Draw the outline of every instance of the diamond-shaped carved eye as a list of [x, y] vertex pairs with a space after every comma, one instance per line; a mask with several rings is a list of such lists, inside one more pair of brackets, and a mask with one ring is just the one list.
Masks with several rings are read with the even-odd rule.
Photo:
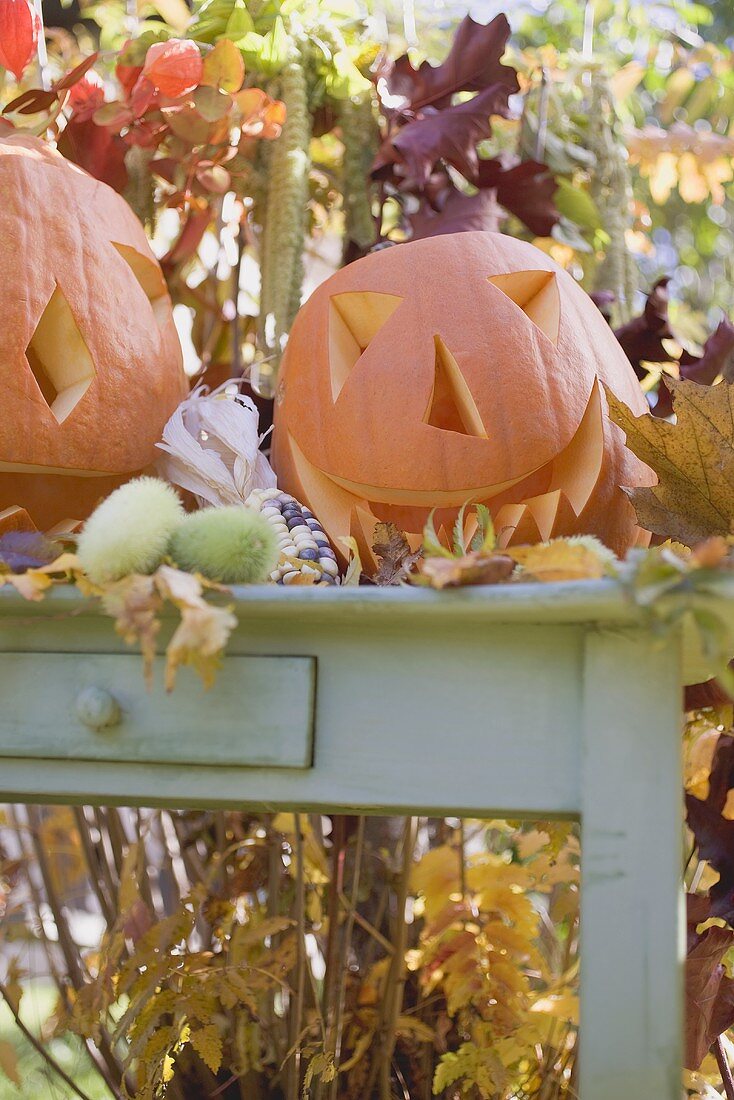
[[389, 319], [403, 300], [399, 296], [376, 292], [346, 292], [331, 296], [329, 310], [329, 355], [331, 378], [332, 398], [336, 401], [352, 369], [378, 332]]
[[555, 273], [535, 270], [518, 272], [488, 277], [488, 281], [508, 296], [553, 343], [557, 343], [560, 323], [560, 300]]
[[26, 350], [26, 358], [43, 397], [58, 423], [62, 423], [69, 415], [81, 400], [96, 374], [92, 358], [63, 291], [57, 284], [40, 318]]

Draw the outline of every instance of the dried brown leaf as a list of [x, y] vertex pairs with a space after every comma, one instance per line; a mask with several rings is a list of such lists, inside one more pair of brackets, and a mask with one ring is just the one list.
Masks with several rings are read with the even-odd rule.
[[165, 682], [167, 691], [171, 691], [175, 685], [176, 673], [179, 666], [190, 665], [196, 669], [207, 688], [212, 686], [220, 661], [222, 652], [237, 621], [230, 608], [215, 607], [204, 599], [202, 581], [197, 577], [165, 565], [159, 568], [155, 575], [155, 584], [160, 595], [174, 603], [180, 609], [181, 621], [168, 645]]
[[375, 525], [372, 550], [380, 560], [379, 568], [373, 579], [376, 584], [382, 586], [396, 585], [406, 581], [422, 555], [422, 550], [413, 551], [404, 533], [392, 522], [381, 522]]
[[152, 577], [134, 574], [106, 587], [100, 596], [104, 610], [115, 619], [115, 629], [128, 645], [140, 643], [144, 664], [144, 674], [147, 687], [151, 686], [156, 638], [161, 625], [158, 617], [162, 606], [162, 601]]
[[508, 580], [514, 570], [515, 564], [509, 556], [502, 554], [489, 555], [474, 551], [470, 552], [460, 557], [429, 557], [422, 563], [420, 575], [431, 587], [438, 589], [449, 587], [490, 584], [496, 584]]

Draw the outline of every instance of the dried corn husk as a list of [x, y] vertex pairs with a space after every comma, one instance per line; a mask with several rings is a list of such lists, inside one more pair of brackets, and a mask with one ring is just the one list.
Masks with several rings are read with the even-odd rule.
[[253, 490], [276, 487], [275, 475], [266, 457], [259, 449], [263, 437], [258, 432], [259, 414], [252, 400], [239, 392], [239, 381], [231, 380], [209, 393], [206, 386], [200, 386], [184, 400], [168, 421], [163, 432], [162, 442], [157, 445], [166, 455], [159, 460], [159, 471], [168, 481], [194, 494], [200, 506], [208, 505], [221, 506], [243, 504]]

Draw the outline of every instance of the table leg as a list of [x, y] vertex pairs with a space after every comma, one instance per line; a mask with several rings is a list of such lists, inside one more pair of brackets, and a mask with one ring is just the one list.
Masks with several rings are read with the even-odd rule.
[[682, 1021], [682, 967], [685, 929], [681, 886], [682, 854], [681, 685], [679, 638], [654, 639], [643, 630], [589, 633], [586, 639], [583, 689], [584, 743], [581, 776], [582, 839], [581, 934], [581, 1038], [579, 1088], [580, 1100], [679, 1100], [681, 1093]]

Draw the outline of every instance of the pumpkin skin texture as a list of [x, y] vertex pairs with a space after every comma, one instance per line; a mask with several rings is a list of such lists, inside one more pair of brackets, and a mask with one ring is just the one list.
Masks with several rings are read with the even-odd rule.
[[143, 227], [123, 199], [38, 139], [14, 135], [0, 139], [0, 229], [4, 244], [0, 257], [0, 282], [3, 299], [3, 337], [0, 347], [0, 377], [4, 386], [0, 423], [0, 511], [15, 504], [26, 509], [38, 528], [47, 528], [70, 517], [84, 518], [105, 494], [152, 464], [163, 425], [187, 392], [181, 352], [163, 274], [147, 242]]
[[436, 526], [448, 530], [463, 503], [487, 503], [503, 546], [580, 533], [595, 534], [619, 555], [647, 537], [636, 525], [634, 512], [622, 488], [654, 484], [654, 474], [624, 446], [624, 434], [608, 419], [602, 381], [639, 416], [648, 408], [631, 367], [599, 310], [571, 276], [533, 246], [501, 234], [468, 231], [399, 245], [376, 252], [337, 272], [314, 292], [296, 318], [283, 360], [275, 410], [274, 463], [280, 486], [310, 506], [334, 542], [351, 533], [368, 561], [375, 522], [392, 519], [416, 545], [431, 509], [437, 509]]

